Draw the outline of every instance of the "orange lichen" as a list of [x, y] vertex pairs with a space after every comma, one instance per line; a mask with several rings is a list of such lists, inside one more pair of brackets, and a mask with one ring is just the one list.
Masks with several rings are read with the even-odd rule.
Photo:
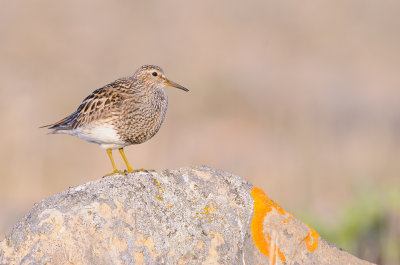
[[[265, 255], [270, 259], [270, 263], [273, 264], [275, 263], [276, 255], [278, 255], [282, 261], [285, 261], [285, 257], [281, 251], [276, 246], [271, 237], [268, 233], [264, 234], [263, 231], [263, 222], [266, 214], [274, 209], [280, 214], [286, 218], [282, 220], [282, 223], [285, 224], [292, 222], [296, 220], [293, 215], [283, 210], [278, 204], [274, 202], [269, 198], [266, 195], [262, 190], [256, 187], [253, 187], [251, 194], [254, 200], [254, 216], [252, 222], [251, 228], [253, 235], [253, 239], [258, 249]], [[306, 245], [307, 251], [313, 252], [318, 247], [318, 243], [319, 235], [316, 231], [306, 224], [305, 224], [309, 230], [305, 238], [300, 239], [300, 241], [304, 241]], [[300, 221], [299, 224], [303, 224]], [[276, 226], [273, 227], [276, 229]]]
[[[274, 242], [271, 242], [271, 238], [269, 234], [264, 234], [263, 229], [263, 224], [264, 218], [268, 212], [272, 211], [272, 207], [277, 208], [276, 206], [277, 204], [271, 201], [265, 194], [262, 190], [256, 187], [253, 187], [251, 194], [254, 200], [254, 215], [251, 226], [251, 230], [253, 235], [253, 240], [260, 252], [269, 258], [271, 264], [275, 264], [276, 260], [276, 255], [278, 255], [281, 261], [285, 263], [286, 259], [283, 253], [277, 247]], [[281, 209], [279, 206], [278, 204], [279, 209]]]
[[281, 222], [283, 223], [288, 223], [295, 220], [295, 218], [290, 214], [289, 213], [289, 217], [288, 217]]
[[319, 235], [316, 231], [306, 224], [305, 224], [310, 230], [307, 234], [306, 238], [304, 240], [306, 244], [306, 248], [311, 252], [312, 252], [316, 249], [318, 245], [318, 241]]

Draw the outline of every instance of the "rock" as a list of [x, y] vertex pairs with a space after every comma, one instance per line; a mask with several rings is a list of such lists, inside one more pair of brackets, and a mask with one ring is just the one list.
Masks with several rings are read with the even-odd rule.
[[0, 264], [247, 264], [369, 264], [326, 242], [311, 228], [283, 210], [279, 205], [272, 201], [259, 189], [237, 176], [207, 167], [195, 167], [159, 172], [141, 172], [124, 175], [117, 174], [75, 187], [40, 202], [33, 207], [14, 227], [12, 231], [0, 244]]

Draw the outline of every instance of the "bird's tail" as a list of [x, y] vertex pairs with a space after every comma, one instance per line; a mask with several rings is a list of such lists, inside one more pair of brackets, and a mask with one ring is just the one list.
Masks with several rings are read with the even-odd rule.
[[43, 128], [54, 129], [58, 127], [62, 124], [67, 120], [69, 116], [67, 117], [66, 117], [63, 119], [55, 123], [50, 124], [42, 126], [38, 127], [40, 128]]
[[68, 131], [73, 129], [72, 127], [71, 121], [73, 117], [72, 117], [74, 114], [71, 115], [66, 117], [59, 121], [58, 122], [42, 126], [38, 127], [41, 128], [55, 129], [49, 134], [66, 133], [67, 130]]

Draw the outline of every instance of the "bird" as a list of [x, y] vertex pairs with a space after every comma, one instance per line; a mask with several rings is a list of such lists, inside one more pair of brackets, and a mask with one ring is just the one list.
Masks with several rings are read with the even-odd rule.
[[49, 134], [65, 134], [75, 136], [88, 142], [97, 144], [106, 151], [113, 167], [113, 172], [106, 175], [111, 175], [116, 173], [125, 174], [118, 170], [115, 164], [112, 151], [118, 149], [128, 169], [124, 172], [131, 173], [138, 171], [133, 170], [126, 157], [124, 151], [126, 146], [144, 143], [155, 135], [159, 130], [165, 118], [168, 105], [168, 97], [163, 87], [174, 87], [187, 92], [188, 89], [168, 79], [161, 67], [154, 65], [143, 65], [135, 71], [133, 75], [126, 77], [120, 78], [94, 91], [84, 99], [77, 109], [70, 115], [55, 123], [40, 127], [53, 130]]

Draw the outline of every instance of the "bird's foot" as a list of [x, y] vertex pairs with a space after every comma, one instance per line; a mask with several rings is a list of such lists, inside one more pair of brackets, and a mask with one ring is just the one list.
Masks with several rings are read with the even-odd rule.
[[125, 175], [125, 173], [121, 171], [117, 170], [115, 170], [111, 173], [107, 174], [103, 176], [103, 178], [114, 175], [114, 174], [118, 174]]
[[147, 170], [142, 168], [143, 169], [129, 170], [125, 170], [125, 173], [130, 173], [143, 172], [147, 172], [145, 173], [152, 172], [156, 172], [154, 171], [156, 170], [152, 169]]

